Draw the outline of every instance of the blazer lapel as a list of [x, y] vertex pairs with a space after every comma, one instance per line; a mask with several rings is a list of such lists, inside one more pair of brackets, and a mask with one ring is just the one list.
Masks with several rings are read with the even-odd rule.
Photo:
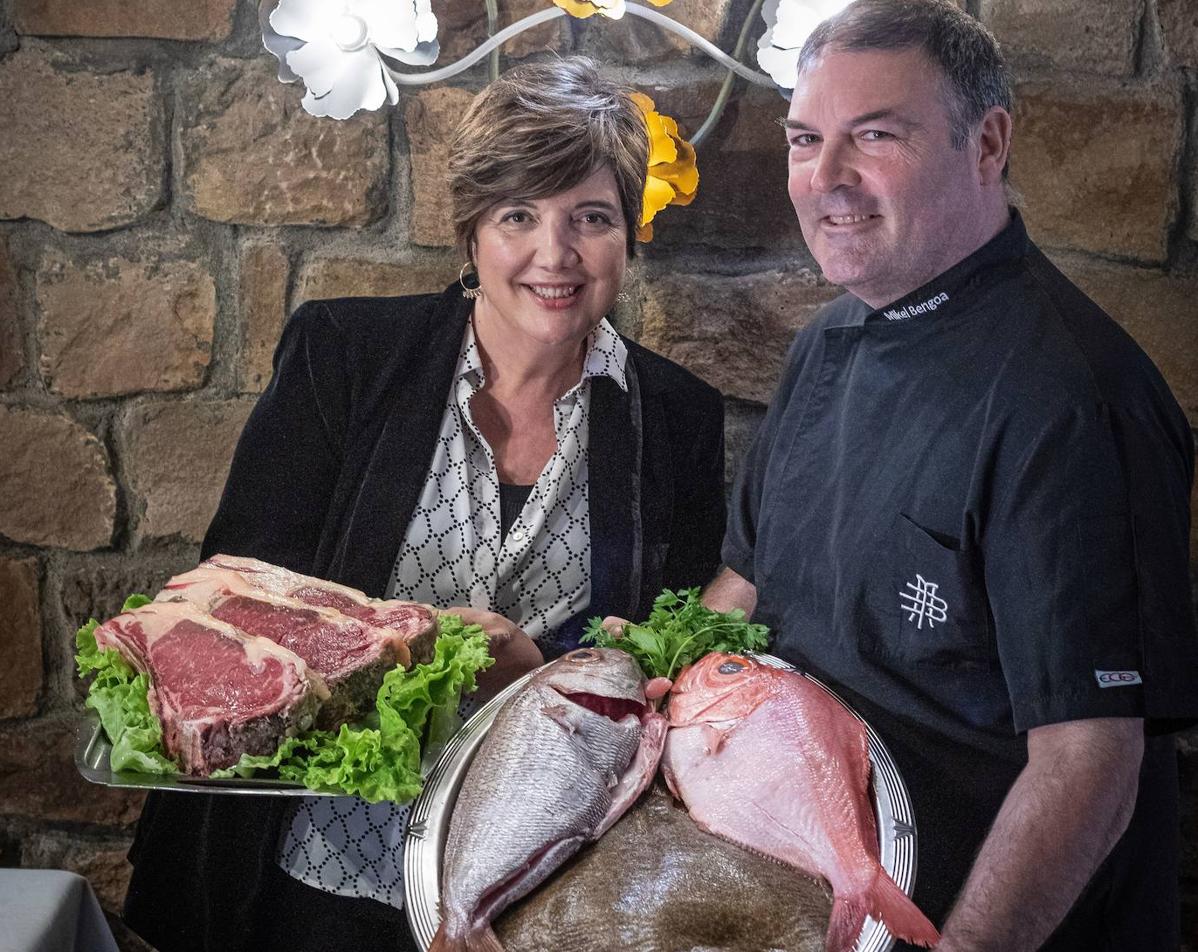
[[588, 430], [589, 512], [591, 535], [591, 614], [631, 615], [639, 594], [640, 450], [639, 399], [634, 420], [635, 371], [631, 358], [628, 362], [629, 393], [625, 393], [611, 378], [592, 377]]
[[466, 325], [473, 305], [454, 292], [456, 285], [445, 292], [427, 324], [416, 328], [426, 336], [403, 347], [404, 373], [397, 375], [389, 410], [365, 463], [358, 494], [347, 512], [330, 569], [330, 576], [376, 597], [383, 594], [408, 525], [427, 478]]

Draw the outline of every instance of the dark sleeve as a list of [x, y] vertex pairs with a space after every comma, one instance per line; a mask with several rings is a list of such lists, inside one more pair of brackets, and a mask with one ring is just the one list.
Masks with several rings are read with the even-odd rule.
[[673, 520], [667, 553], [662, 572], [662, 587], [675, 589], [705, 585], [712, 579], [718, 567], [726, 517], [724, 478], [724, 409], [722, 395], [713, 388], [705, 386], [701, 389], [689, 390], [682, 394], [685, 405], [680, 404], [668, 411], [668, 417], [685, 424], [676, 429], [672, 441], [675, 461], [674, 478], [675, 493]]
[[809, 343], [815, 337], [809, 330], [797, 335], [789, 350], [781, 379], [772, 397], [765, 417], [749, 447], [746, 457], [740, 464], [731, 494], [727, 528], [722, 547], [722, 562], [749, 582], [754, 581], [754, 556], [763, 490], [768, 465], [780, 432], [781, 420], [791, 398]]
[[1123, 716], [1185, 720], [1198, 716], [1195, 641], [1186, 575], [1189, 481], [1192, 464], [1181, 460], [1171, 442], [1114, 407], [1099, 403], [1028, 414], [1030, 420], [1012, 422], [1001, 436], [995, 458], [994, 503], [981, 536], [985, 581], [994, 620], [997, 647], [1018, 730], [1080, 718]]
[[299, 307], [287, 324], [275, 354], [273, 378], [253, 410], [239, 439], [221, 501], [202, 544], [203, 559], [218, 552], [254, 557], [304, 573], [310, 572], [341, 466], [345, 426], [349, 405], [349, 389], [338, 322], [325, 304], [312, 302]]

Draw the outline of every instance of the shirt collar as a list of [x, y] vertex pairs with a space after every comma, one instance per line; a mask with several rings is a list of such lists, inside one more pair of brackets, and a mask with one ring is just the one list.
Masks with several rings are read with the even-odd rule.
[[1010, 222], [998, 235], [940, 275], [915, 290], [880, 308], [872, 309], [864, 302], [853, 297], [853, 306], [845, 324], [851, 327], [865, 324], [900, 325], [934, 314], [941, 317], [964, 309], [970, 304], [971, 292], [977, 283], [990, 277], [996, 269], [1021, 260], [1027, 252], [1030, 241], [1018, 210], [1010, 208]]
[[[606, 376], [614, 380], [621, 389], [627, 392], [626, 366], [627, 358], [627, 347], [606, 318], [602, 318], [588, 336], [588, 343], [580, 380], [595, 377]], [[455, 374], [455, 380], [465, 379], [477, 389], [486, 380], [477, 344], [472, 321], [468, 321]]]

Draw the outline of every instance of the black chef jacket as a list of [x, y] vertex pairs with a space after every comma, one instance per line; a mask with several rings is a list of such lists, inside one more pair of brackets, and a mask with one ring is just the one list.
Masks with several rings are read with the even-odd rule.
[[723, 560], [757, 587], [757, 618], [774, 628], [774, 652], [836, 685], [886, 740], [912, 793], [918, 827], [917, 902], [934, 921], [942, 922], [1008, 789], [1027, 760], [1025, 731], [1038, 725], [1107, 715], [1144, 717], [1149, 731], [1136, 813], [1131, 826], [1048, 948], [1165, 950], [1177, 948], [1177, 763], [1168, 731], [1198, 719], [1198, 654], [1188, 582], [1188, 514], [1194, 450], [1189, 425], [1153, 364], [1118, 326], [1064, 277], [1030, 241], [1016, 211], [1008, 227], [988, 244], [927, 285], [877, 311], [848, 294], [829, 304], [794, 341], [783, 377], [734, 489]]

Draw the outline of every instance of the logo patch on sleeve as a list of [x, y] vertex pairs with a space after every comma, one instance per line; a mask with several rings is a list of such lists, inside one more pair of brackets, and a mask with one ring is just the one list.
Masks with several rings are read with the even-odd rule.
[[1117, 671], [1105, 671], [1095, 669], [1095, 675], [1100, 688], [1123, 687], [1142, 684], [1142, 679], [1138, 671], [1131, 670]]

